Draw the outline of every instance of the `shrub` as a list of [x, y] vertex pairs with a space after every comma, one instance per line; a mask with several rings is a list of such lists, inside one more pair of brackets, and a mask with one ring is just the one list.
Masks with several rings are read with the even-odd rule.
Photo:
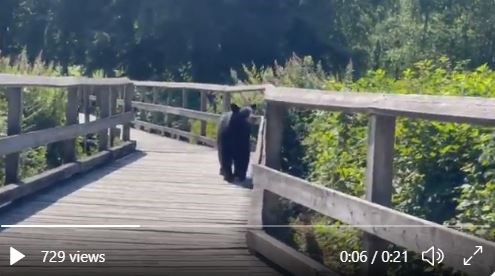
[[[492, 129], [469, 125], [397, 118], [393, 184], [394, 188], [393, 203], [395, 209], [423, 218], [459, 228], [490, 240], [495, 240], [495, 206], [493, 200], [495, 196], [495, 141]], [[364, 195], [364, 177], [366, 164], [368, 116], [361, 114], [333, 113], [322, 111], [293, 111], [289, 113], [287, 130], [284, 134], [283, 157], [285, 171], [337, 190], [356, 196]], [[445, 95], [495, 97], [495, 73], [486, 66], [482, 66], [473, 71], [465, 71], [463, 64], [452, 65], [448, 59], [443, 57], [434, 61], [427, 60], [419, 62], [404, 71], [398, 80], [383, 70], [371, 71], [359, 80], [353, 81], [351, 65], [342, 77], [326, 75], [317, 64], [309, 58], [294, 57], [283, 66], [275, 64], [273, 68], [245, 68], [248, 83], [268, 82], [279, 85], [342, 91]], [[338, 236], [333, 230], [313, 229], [313, 233], [323, 249], [330, 252], [324, 256], [331, 256], [346, 248], [339, 248], [355, 233], [349, 229], [339, 229]], [[307, 246], [302, 238], [309, 233], [295, 230], [293, 238], [302, 252]], [[314, 216], [312, 220], [334, 224], [332, 220]], [[330, 257], [323, 260], [328, 264], [336, 264]], [[356, 268], [348, 267], [349, 272]]]

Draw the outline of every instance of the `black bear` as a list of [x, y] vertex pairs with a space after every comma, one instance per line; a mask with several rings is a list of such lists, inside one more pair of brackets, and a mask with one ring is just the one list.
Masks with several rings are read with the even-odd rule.
[[[245, 180], [249, 163], [250, 153], [251, 114], [255, 108], [255, 105], [241, 108], [235, 104], [231, 104], [231, 111], [222, 115], [218, 126], [217, 139], [218, 154], [220, 165], [220, 172], [226, 181], [231, 182], [237, 177], [241, 182]], [[234, 167], [234, 172], [232, 172], [232, 164]]]

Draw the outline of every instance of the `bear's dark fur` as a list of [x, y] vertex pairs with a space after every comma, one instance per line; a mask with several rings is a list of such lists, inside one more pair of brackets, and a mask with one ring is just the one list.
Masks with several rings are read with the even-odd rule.
[[[222, 115], [218, 127], [217, 143], [220, 166], [220, 172], [224, 177], [225, 180], [230, 182], [237, 178], [241, 181], [245, 180], [250, 158], [250, 138], [251, 126], [250, 117], [255, 106], [239, 108], [236, 104], [231, 104], [231, 111]], [[234, 167], [234, 172], [232, 172], [232, 164]]]

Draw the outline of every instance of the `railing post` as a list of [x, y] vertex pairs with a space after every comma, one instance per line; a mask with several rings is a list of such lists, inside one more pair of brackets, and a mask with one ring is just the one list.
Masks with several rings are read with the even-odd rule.
[[[137, 89], [136, 87], [136, 97], [138, 101], [145, 103], [146, 101], [145, 92], [146, 94], [146, 88]], [[146, 121], [147, 121], [147, 111], [143, 110], [139, 110], [139, 120]], [[125, 91], [124, 92], [124, 96], [123, 98], [125, 102]], [[123, 89], [126, 90], [127, 90], [127, 87]]]
[[265, 118], [266, 117], [262, 116], [260, 122], [259, 121], [257, 140], [256, 144], [255, 155], [254, 155], [256, 159], [253, 164], [264, 164], [266, 163], [265, 159], [264, 150], [265, 145], [264, 142], [264, 135], [266, 130], [265, 127]]
[[[132, 101], [134, 90], [134, 86], [133, 84], [129, 84], [124, 87], [124, 104], [123, 111], [126, 112], [131, 112], [132, 110]], [[125, 141], [129, 141], [130, 139], [130, 127], [131, 123], [127, 123], [123, 125], [123, 140]]]
[[[150, 112], [151, 116], [151, 122], [155, 124], [160, 124], [160, 118], [163, 118], [161, 113], [155, 112]], [[152, 103], [155, 104], [159, 104], [158, 96], [158, 92], [156, 87], [152, 87], [151, 89], [152, 97]], [[164, 134], [163, 131], [159, 130], [157, 130], [158, 133], [163, 135]]]
[[[82, 111], [84, 114], [84, 123], [86, 123], [90, 122], [90, 109], [91, 103], [90, 99], [91, 87], [86, 86], [82, 86], [82, 102], [83, 108], [82, 106]], [[89, 135], [85, 135], [83, 138], [84, 142], [84, 152], [88, 155], [90, 151], [88, 141]]]
[[[118, 87], [114, 87], [110, 86], [109, 88], [110, 98], [110, 116], [116, 115], [117, 113], [117, 105], [118, 91]], [[119, 129], [115, 126], [114, 126], [110, 128], [110, 146], [113, 147], [115, 142], [114, 140], [118, 137]]]
[[[284, 124], [287, 112], [283, 104], [272, 102], [267, 102], [266, 115], [265, 114], [266, 126], [264, 136], [265, 165], [276, 170], [281, 170], [281, 153], [283, 137]], [[262, 203], [262, 224], [265, 230], [272, 234], [281, 229], [273, 228], [266, 228], [266, 225], [274, 225], [279, 224], [280, 207], [278, 203], [278, 196], [268, 191], [262, 191], [258, 197], [261, 197]], [[253, 175], [255, 180], [257, 176]]]
[[[7, 88], [8, 112], [7, 117], [7, 135], [9, 136], [19, 134], [21, 133], [22, 111], [23, 111], [22, 88], [20, 87], [14, 87], [10, 88]], [[13, 153], [5, 156], [5, 183], [17, 183], [19, 179], [19, 161], [20, 153]]]
[[[100, 118], [105, 118], [109, 117], [110, 113], [110, 88], [109, 86], [105, 86], [103, 87], [99, 87], [97, 90], [100, 108]], [[98, 136], [99, 144], [99, 151], [103, 151], [108, 149], [109, 139], [108, 130], [110, 129], [105, 129], [101, 131], [100, 132]]]
[[266, 166], [270, 167], [277, 170], [281, 169], [281, 153], [284, 124], [287, 112], [283, 104], [272, 102], [267, 102], [266, 114], [266, 118], [265, 143], [265, 154]]
[[[166, 112], [164, 115], [165, 126], [170, 127], [171, 125], [171, 116], [169, 116]], [[170, 97], [171, 95], [170, 90], [164, 90], [166, 91], [165, 96], [166, 96], [165, 103], [166, 106], [170, 106]], [[164, 134], [165, 136], [165, 131]], [[171, 134], [170, 136], [172, 136]]]
[[[206, 91], [200, 91], [201, 99], [200, 108], [202, 112], [206, 112], [207, 110], [207, 102]], [[200, 135], [202, 136], [206, 136], [206, 131], [207, 125], [206, 121], [201, 120], [200, 125]]]
[[[189, 119], [186, 117], [179, 117], [179, 123], [180, 121], [179, 129], [181, 129], [185, 131], [190, 131], [190, 126]], [[189, 95], [187, 90], [186, 89], [182, 89], [182, 107], [186, 109], [187, 109], [189, 105], [188, 96]], [[188, 138], [184, 138], [189, 142], [191, 142], [191, 138], [187, 137]], [[177, 135], [177, 139], [180, 140], [182, 136], [178, 135]]]
[[188, 108], [188, 94], [186, 90], [184, 89], [182, 89], [182, 107], [184, 108]]
[[[71, 125], [78, 124], [78, 93], [82, 88], [78, 86], [76, 87], [69, 87], [67, 90], [67, 95], [66, 118], [66, 126]], [[76, 139], [70, 139], [65, 141], [64, 142], [64, 163], [68, 163], [76, 161]]]
[[[391, 206], [392, 191], [393, 169], [396, 118], [391, 116], [375, 115], [371, 115], [369, 119], [367, 164], [365, 186], [366, 184], [366, 200], [388, 207]], [[388, 242], [370, 234], [364, 234], [363, 239], [364, 250], [372, 253], [376, 251], [381, 252], [387, 250]], [[363, 275], [387, 275], [387, 267], [386, 263], [376, 262], [372, 266], [369, 262], [363, 265]]]
[[[264, 229], [270, 232], [276, 231], [278, 229], [266, 226], [276, 225], [280, 224], [280, 214], [279, 197], [275, 194], [267, 190], [258, 183], [264, 182], [257, 180], [254, 184], [251, 194], [251, 205], [249, 209], [248, 223], [251, 230], [260, 230]], [[257, 167], [253, 166], [253, 174], [255, 174], [258, 169]], [[255, 177], [264, 177], [259, 175], [255, 175]]]
[[230, 106], [231, 104], [231, 94], [227, 92], [224, 92], [223, 97], [223, 108], [224, 112], [229, 112], [231, 108]]
[[158, 104], [158, 92], [156, 88], [157, 87], [152, 87], [152, 103], [154, 104]]

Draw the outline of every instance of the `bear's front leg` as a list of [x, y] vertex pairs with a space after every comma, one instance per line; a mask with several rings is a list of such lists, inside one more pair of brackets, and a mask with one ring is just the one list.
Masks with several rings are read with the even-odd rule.
[[245, 153], [241, 154], [235, 158], [234, 159], [234, 177], [236, 177], [241, 181], [245, 181], [249, 164], [249, 150], [247, 154]]
[[223, 156], [220, 170], [222, 175], [223, 175], [225, 181], [230, 182], [231, 182], [234, 180], [234, 176], [232, 172], [232, 165], [233, 161], [231, 156]]

